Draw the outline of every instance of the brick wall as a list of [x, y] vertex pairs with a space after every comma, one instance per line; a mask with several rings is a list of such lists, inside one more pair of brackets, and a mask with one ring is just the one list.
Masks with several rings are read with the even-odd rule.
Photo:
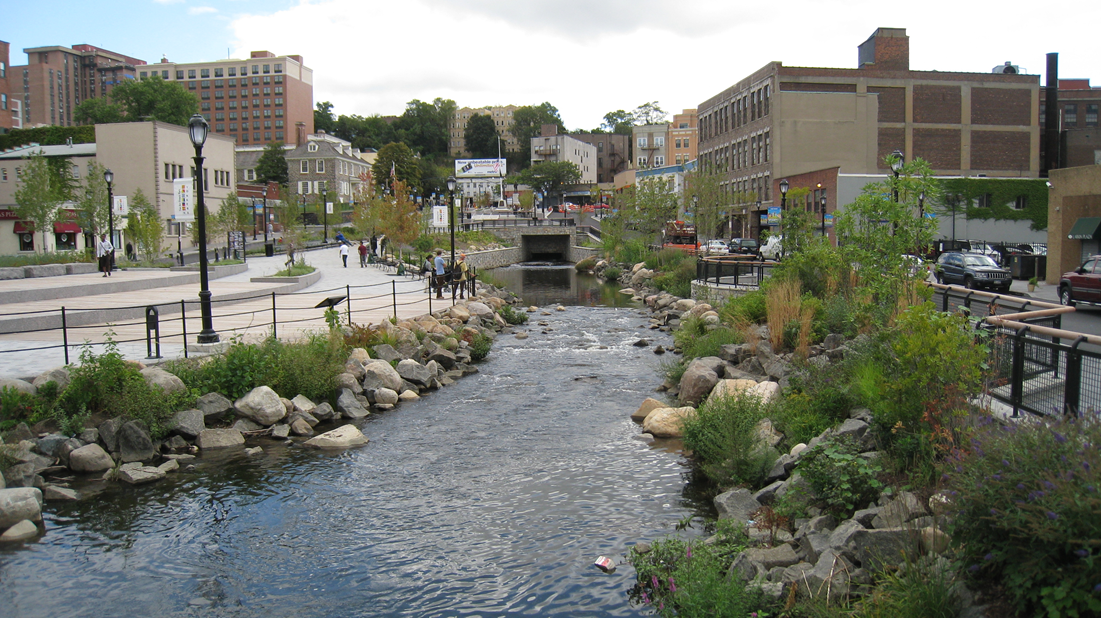
[[971, 170], [1029, 170], [1030, 146], [1030, 134], [1022, 132], [988, 131], [971, 131]]
[[880, 169], [888, 169], [889, 165], [885, 161], [886, 157], [896, 150], [904, 151], [905, 144], [904, 142], [905, 130], [902, 128], [889, 128], [879, 127], [878, 132], [877, 167]]
[[957, 86], [948, 86], [915, 84], [913, 88], [913, 119], [915, 123], [935, 123], [960, 124], [962, 117], [962, 106], [961, 89]]
[[932, 168], [943, 170], [952, 170], [961, 169], [961, 131], [957, 129], [946, 129], [914, 128], [913, 133], [913, 144], [912, 157], [921, 158], [929, 162]]
[[874, 93], [878, 94], [878, 122], [905, 123], [905, 88], [897, 87], [891, 87], [869, 86], [866, 90], [870, 93]]
[[840, 92], [853, 93], [857, 92], [856, 83], [847, 84], [843, 83], [817, 83], [795, 82], [781, 82], [780, 87], [780, 91], [803, 92]]
[[1032, 94], [1030, 90], [1022, 89], [980, 88], [973, 88], [971, 92], [971, 124], [998, 125], [1010, 126], [1015, 125], [1029, 126], [1032, 122]]

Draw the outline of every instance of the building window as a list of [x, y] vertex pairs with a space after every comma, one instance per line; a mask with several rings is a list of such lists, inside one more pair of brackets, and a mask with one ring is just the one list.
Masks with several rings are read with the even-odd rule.
[[216, 110], [220, 110], [224, 109], [224, 102], [218, 100], [215, 104], [215, 108]]
[[215, 90], [214, 93], [214, 98], [216, 99], [220, 99], [224, 98], [224, 91], [220, 90]]
[[34, 251], [34, 238], [35, 234], [29, 233], [23, 233], [18, 235], [20, 244], [20, 251], [26, 251], [24, 252]]
[[210, 104], [209, 102], [203, 101], [201, 104], [201, 110], [204, 111], [210, 111]]
[[644, 137], [640, 137], [639, 139], [638, 137], [637, 143], [639, 148], [647, 148], [648, 144], [648, 139]]
[[976, 206], [979, 208], [989, 208], [992, 203], [992, 193], [986, 193], [978, 196]]
[[282, 106], [283, 104], [283, 98], [281, 97], [276, 97], [275, 100], [275, 105], [278, 106]]
[[224, 113], [216, 113], [215, 115], [215, 119], [216, 121], [220, 121], [225, 119], [225, 117]]
[[683, 141], [683, 148], [687, 149], [690, 148], [690, 138], [684, 138]]
[[252, 74], [254, 75], [258, 75], [259, 73], [259, 65], [252, 65]]
[[284, 109], [276, 109], [275, 111], [275, 115], [278, 119], [278, 117], [283, 117], [284, 113]]
[[281, 141], [284, 139], [284, 135], [282, 131], [277, 131], [275, 134], [275, 138], [277, 141]]
[[188, 83], [188, 87], [191, 91], [196, 89], [196, 82], [194, 81], [189, 81]]
[[1085, 114], [1085, 125], [1088, 127], [1094, 127], [1098, 126], [1098, 111], [1099, 107], [1098, 104], [1087, 104]]
[[665, 143], [665, 137], [663, 136], [657, 136], [654, 141], [655, 145], [655, 147], [664, 147]]
[[205, 91], [201, 91], [200, 97], [204, 100], [209, 100], [210, 98], [210, 92], [207, 90], [203, 90]]
[[229, 130], [232, 131], [236, 131], [237, 129], [237, 124], [232, 122], [229, 125]]
[[8, 98], [7, 94], [0, 93], [0, 110], [8, 110]]
[[325, 164], [324, 160], [320, 159], [319, 158], [316, 162], [316, 169], [317, 173], [324, 173], [325, 171]]
[[1064, 125], [1067, 127], [1073, 127], [1077, 126], [1077, 104], [1067, 103], [1064, 108]]
[[214, 71], [214, 77], [217, 78], [223, 77], [223, 68], [215, 68]]
[[[139, 73], [139, 75], [140, 79], [144, 79], [148, 77], [148, 73], [149, 72], [143, 71]], [[2, 63], [0, 63], [0, 64], [4, 64]]]
[[224, 132], [224, 124], [218, 123], [215, 128], [216, 132]]
[[1024, 210], [1027, 206], [1027, 196], [1023, 195], [1018, 195], [1015, 199], [1014, 203], [1012, 207], [1015, 210]]
[[162, 70], [161, 75], [162, 79], [166, 80], [169, 78], [169, 74], [168, 70]]
[[642, 156], [641, 156], [637, 158], [637, 167], [642, 168], [646, 167], [647, 161], [646, 157]]
[[300, 163], [300, 173], [307, 174], [309, 173], [309, 162], [306, 160], [302, 160]]
[[278, 74], [278, 73], [282, 73], [282, 64], [280, 63], [274, 65], [274, 72]]
[[275, 78], [274, 83], [279, 84], [283, 83], [283, 76], [278, 74]]

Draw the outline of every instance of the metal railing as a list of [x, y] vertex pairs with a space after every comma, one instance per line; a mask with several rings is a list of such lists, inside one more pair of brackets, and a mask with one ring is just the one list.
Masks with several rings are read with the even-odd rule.
[[770, 274], [775, 264], [771, 262], [758, 261], [748, 256], [710, 256], [698, 258], [696, 264], [696, 280], [702, 284], [721, 286], [728, 286], [738, 289], [757, 289]]

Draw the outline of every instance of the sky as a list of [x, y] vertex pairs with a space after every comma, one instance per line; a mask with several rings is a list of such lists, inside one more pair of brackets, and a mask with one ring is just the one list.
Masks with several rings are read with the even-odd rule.
[[[11, 65], [26, 64], [25, 47], [89, 44], [154, 63], [163, 56], [176, 63], [248, 57], [252, 50], [267, 50], [279, 55], [301, 55], [314, 74], [314, 101], [330, 101], [335, 115], [401, 115], [408, 100], [454, 99], [460, 107], [553, 103], [569, 130], [598, 128], [605, 113], [655, 100], [669, 114], [693, 108], [773, 60], [792, 66], [856, 68], [857, 47], [880, 27], [905, 28], [910, 39], [911, 69], [985, 73], [1009, 60], [1034, 75], [1045, 75], [1047, 52], [1058, 52], [1062, 78], [1091, 78], [1093, 86], [1101, 88], [1101, 56], [1096, 47], [1096, 25], [1101, 22], [1101, 3], [1063, 4], [1046, 30], [1043, 26], [1042, 3], [927, 0], [919, 3], [854, 0], [778, 0], [771, 2], [704, 0], [113, 0], [95, 3], [61, 0], [49, 3], [5, 2], [0, 39], [11, 43]], [[45, 6], [54, 15], [48, 19], [40, 13]]]

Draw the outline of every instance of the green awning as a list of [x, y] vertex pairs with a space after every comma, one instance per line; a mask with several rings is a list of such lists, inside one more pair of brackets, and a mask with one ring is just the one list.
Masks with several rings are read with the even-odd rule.
[[1088, 240], [1099, 239], [1098, 235], [1098, 231], [1101, 226], [1101, 217], [1080, 217], [1073, 226], [1068, 235], [1068, 239], [1079, 240]]

